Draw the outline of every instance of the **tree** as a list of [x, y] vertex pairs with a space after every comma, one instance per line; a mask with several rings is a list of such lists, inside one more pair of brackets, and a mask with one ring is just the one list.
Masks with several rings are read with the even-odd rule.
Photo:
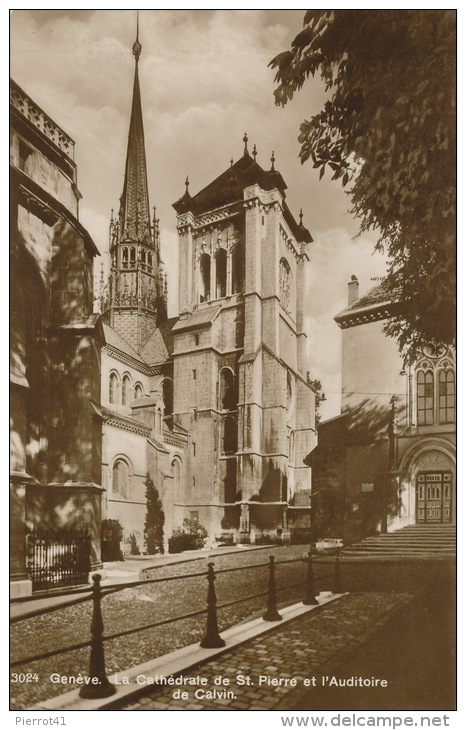
[[326, 396], [322, 389], [321, 381], [317, 379], [313, 380], [310, 379], [310, 374], [308, 371], [307, 376], [307, 383], [315, 395], [315, 421], [317, 426], [320, 422], [320, 407], [322, 403], [326, 400]]
[[163, 529], [165, 518], [162, 503], [160, 499], [158, 491], [149, 473], [147, 473], [145, 482], [146, 490], [146, 514], [144, 530], [144, 538], [147, 554], [164, 553], [163, 542]]
[[301, 162], [311, 159], [321, 178], [326, 170], [348, 190], [352, 203], [352, 213], [361, 219], [360, 231], [376, 229], [380, 235], [376, 247], [387, 255], [387, 281], [393, 299], [398, 302], [385, 328], [386, 334], [397, 337], [401, 351], [410, 359], [425, 345], [453, 344], [455, 335], [455, 245], [456, 223], [455, 56], [456, 18], [454, 10], [308, 10], [304, 18], [304, 28], [291, 43], [291, 49], [276, 56], [269, 65], [276, 69], [275, 103], [284, 106], [312, 75], [320, 74], [329, 97], [322, 110], [300, 125]]

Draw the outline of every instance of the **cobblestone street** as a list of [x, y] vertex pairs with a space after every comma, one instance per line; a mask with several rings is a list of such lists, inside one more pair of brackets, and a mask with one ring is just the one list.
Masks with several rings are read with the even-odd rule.
[[[304, 692], [312, 691], [312, 686], [303, 684], [305, 679], [320, 685], [322, 675], [329, 676], [342, 659], [366, 641], [390, 619], [396, 616], [413, 599], [409, 594], [363, 593], [349, 595], [318, 611], [291, 621], [284, 627], [279, 626], [267, 635], [256, 638], [233, 650], [225, 652], [218, 658], [184, 675], [185, 685], [150, 689], [137, 699], [112, 709], [149, 711], [170, 710], [238, 711], [251, 710], [282, 710], [292, 708]], [[195, 682], [198, 677], [208, 681], [202, 686], [191, 686], [188, 681]], [[220, 684], [219, 676], [229, 684]], [[282, 678], [280, 687], [274, 683]], [[180, 692], [189, 693], [183, 697]]]

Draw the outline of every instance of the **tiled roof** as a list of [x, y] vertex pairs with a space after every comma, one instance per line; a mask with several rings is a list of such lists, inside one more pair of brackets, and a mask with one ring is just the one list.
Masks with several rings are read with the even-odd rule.
[[[285, 196], [286, 184], [280, 173], [274, 170], [266, 171], [247, 153], [193, 197], [187, 191], [173, 206], [179, 214], [190, 211], [195, 215], [199, 215], [205, 212], [243, 200], [243, 190], [247, 187], [257, 183], [263, 191], [277, 189]], [[297, 223], [285, 203], [284, 208], [284, 216], [294, 235], [299, 242], [313, 241], [310, 232], [302, 225]]]
[[354, 316], [379, 309], [385, 309], [388, 307], [392, 308], [397, 302], [398, 296], [398, 290], [390, 290], [386, 278], [377, 285], [371, 289], [363, 296], [356, 300], [333, 318], [339, 323], [344, 320], [349, 320]]
[[221, 308], [220, 306], [217, 306], [204, 309], [199, 309], [192, 314], [185, 318], [179, 319], [173, 328], [173, 331], [180, 331], [186, 329], [200, 328], [209, 324], [217, 315]]
[[111, 327], [103, 322], [103, 328], [105, 343], [106, 344], [138, 360], [142, 359], [141, 357], [131, 345], [124, 339]]

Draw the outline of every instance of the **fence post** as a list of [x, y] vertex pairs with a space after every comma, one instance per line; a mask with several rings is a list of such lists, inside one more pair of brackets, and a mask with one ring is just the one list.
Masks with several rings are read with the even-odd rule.
[[268, 621], [277, 621], [282, 620], [282, 616], [278, 612], [277, 608], [275, 574], [275, 558], [272, 554], [269, 558], [269, 577], [267, 610], [263, 617], [263, 620]]
[[303, 601], [303, 605], [319, 605], [315, 595], [314, 582], [313, 570], [312, 553], [312, 549], [310, 549], [308, 555], [307, 564], [308, 562], [307, 574], [306, 591], [306, 595]]
[[103, 623], [101, 609], [101, 587], [100, 585], [101, 577], [100, 573], [93, 575], [93, 611], [91, 625], [91, 649], [89, 671], [90, 683], [82, 687], [79, 693], [79, 697], [93, 699], [108, 697], [112, 695], [116, 692], [115, 686], [110, 683], [106, 675], [105, 667], [104, 650], [102, 638], [103, 632]]
[[334, 572], [334, 593], [338, 594], [343, 592], [341, 576], [340, 565], [340, 550], [337, 550]]
[[225, 646], [225, 642], [220, 636], [218, 632], [215, 585], [214, 584], [215, 578], [214, 567], [214, 563], [210, 562], [208, 565], [207, 577], [208, 583], [207, 606], [207, 618], [206, 633], [201, 642], [200, 641], [200, 646], [204, 648], [217, 648]]

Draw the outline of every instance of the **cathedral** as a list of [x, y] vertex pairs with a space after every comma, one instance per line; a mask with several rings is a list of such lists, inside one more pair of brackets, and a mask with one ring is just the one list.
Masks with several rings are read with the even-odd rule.
[[303, 460], [316, 443], [314, 394], [307, 380], [304, 287], [311, 235], [302, 222], [302, 212], [298, 223], [286, 204], [286, 184], [276, 168], [273, 152], [269, 171], [258, 165], [255, 146], [250, 153], [245, 133], [243, 155], [203, 189], [192, 195], [187, 180], [185, 193], [175, 203], [179, 247], [179, 286], [178, 317], [167, 317], [167, 279], [160, 253], [159, 221], [150, 208], [138, 64], [142, 46], [137, 38], [132, 49], [135, 61], [134, 81], [124, 181], [118, 216], [111, 215], [109, 239], [110, 268], [108, 282], [101, 282], [100, 302], [103, 336], [101, 355], [101, 402], [95, 407], [102, 422], [102, 517], [119, 521], [123, 527], [125, 551], [135, 542], [143, 552], [147, 475], [153, 480], [163, 505], [165, 547], [170, 534], [186, 520], [196, 520], [207, 529], [209, 543], [223, 538], [246, 543], [262, 537], [287, 540], [310, 527], [310, 471]]

